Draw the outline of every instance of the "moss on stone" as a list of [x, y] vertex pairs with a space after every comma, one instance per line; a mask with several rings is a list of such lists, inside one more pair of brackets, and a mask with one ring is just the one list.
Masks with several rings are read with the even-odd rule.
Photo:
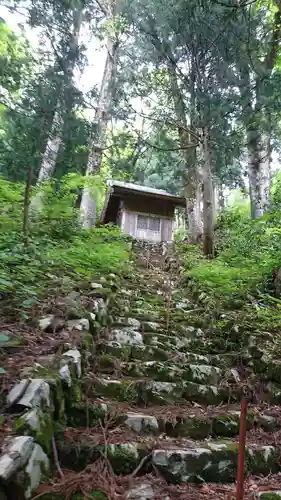
[[124, 345], [117, 343], [113, 342], [112, 343], [108, 343], [103, 345], [103, 351], [100, 355], [107, 354], [111, 356], [111, 357], [115, 357], [119, 359], [121, 361], [126, 361], [130, 359], [132, 353], [132, 349], [138, 346], [134, 346]]
[[165, 361], [169, 359], [171, 354], [170, 354], [169, 350], [164, 348], [164, 346], [162, 347], [158, 346], [152, 346], [148, 348], [145, 352], [145, 359], [149, 360], [154, 359], [158, 361]]
[[165, 405], [172, 404], [176, 401], [182, 399], [184, 392], [181, 384], [175, 384], [170, 382], [152, 381], [154, 382], [147, 381], [143, 381], [139, 386], [139, 399], [142, 405]]
[[194, 417], [190, 417], [179, 423], [175, 427], [175, 432], [176, 436], [183, 437], [189, 437], [195, 439], [203, 439], [211, 435], [211, 430], [212, 428], [210, 420], [206, 419], [202, 419]]
[[95, 382], [93, 388], [95, 395], [98, 395], [106, 397], [115, 399], [122, 402], [137, 403], [138, 399], [138, 385], [137, 381], [125, 380], [108, 380], [102, 379]]
[[134, 471], [139, 461], [139, 454], [138, 449], [136, 444], [132, 443], [126, 443], [128, 444], [114, 445], [108, 445], [108, 457], [111, 463], [114, 470], [117, 474], [127, 475]]
[[139, 367], [139, 374], [147, 377], [153, 380], [157, 380], [167, 382], [175, 382], [182, 379], [183, 372], [176, 365], [172, 365], [167, 363], [163, 363], [158, 361], [150, 361], [145, 364], [139, 365], [134, 364]]
[[110, 354], [104, 353], [102, 353], [99, 357], [98, 362], [100, 371], [101, 370], [114, 369], [116, 366], [117, 361], [118, 363], [118, 359], [114, 356]]
[[15, 432], [20, 435], [31, 435], [35, 440], [40, 445], [47, 455], [51, 453], [51, 443], [54, 432], [54, 428], [53, 423], [54, 423], [52, 414], [48, 412], [42, 412], [38, 407], [37, 411], [39, 423], [38, 429], [31, 428], [26, 419], [25, 415], [18, 417], [15, 423]]
[[270, 472], [275, 473], [279, 472], [280, 468], [279, 461], [279, 457], [280, 453], [278, 448], [274, 448], [273, 446], [264, 446], [257, 449], [251, 449], [251, 448], [247, 450], [246, 459], [247, 470], [255, 474], [262, 474], [266, 475]]
[[217, 388], [219, 387], [208, 385], [203, 385], [192, 382], [184, 382], [184, 398], [189, 401], [194, 401], [198, 403], [203, 404], [215, 405], [223, 401], [228, 401], [228, 393], [222, 389]]
[[50, 383], [50, 387], [52, 396], [52, 399], [54, 403], [54, 420], [60, 422], [62, 425], [66, 423], [66, 413], [65, 396], [63, 388], [62, 382], [58, 375], [57, 375], [55, 379]]
[[279, 492], [264, 492], [259, 495], [260, 500], [277, 500], [281, 498], [281, 493]]
[[212, 424], [212, 434], [216, 436], [222, 436], [229, 437], [237, 435], [239, 432], [239, 425], [240, 417], [239, 413], [237, 414], [238, 415], [234, 414], [219, 415], [214, 418]]
[[54, 434], [54, 431], [53, 420], [50, 414], [46, 413], [42, 416], [42, 420], [40, 416], [40, 427], [35, 433], [34, 437], [36, 442], [41, 445], [42, 449], [44, 450], [46, 454], [50, 456], [52, 448], [52, 438]]
[[[62, 440], [57, 442], [61, 466], [77, 471], [81, 471], [88, 465], [95, 462], [97, 460], [102, 456], [101, 452], [104, 453], [105, 449], [104, 445], [96, 445], [85, 439], [81, 439], [79, 442]], [[123, 444], [107, 444], [107, 457], [111, 464], [114, 470], [118, 474], [127, 474], [133, 471], [137, 465], [139, 460], [139, 454], [137, 444], [133, 443], [127, 443]]]
[[106, 405], [103, 406], [99, 404], [75, 403], [71, 408], [68, 414], [68, 425], [75, 427], [81, 427], [94, 426], [99, 425], [101, 421], [103, 422], [105, 415], [107, 411], [106, 409]]
[[135, 318], [144, 321], [152, 321], [150, 322], [159, 321], [161, 318], [158, 312], [152, 310], [134, 309], [128, 314]]

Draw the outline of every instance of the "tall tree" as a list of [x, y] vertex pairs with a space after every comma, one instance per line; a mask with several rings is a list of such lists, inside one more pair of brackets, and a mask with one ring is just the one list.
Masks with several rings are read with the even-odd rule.
[[58, 63], [63, 71], [63, 77], [61, 82], [56, 106], [51, 127], [38, 176], [38, 182], [42, 181], [52, 176], [55, 170], [57, 160], [59, 152], [63, 139], [64, 118], [68, 109], [72, 104], [71, 94], [73, 91], [74, 81], [73, 83], [75, 65], [77, 64], [79, 53], [79, 35], [83, 21], [84, 7], [84, 3], [79, 2], [73, 9], [72, 16], [72, 26], [69, 37], [63, 41], [63, 45], [66, 45], [63, 56], [59, 55]]
[[[107, 55], [95, 115], [95, 128], [93, 132], [93, 139], [90, 148], [86, 172], [86, 176], [91, 176], [99, 174], [101, 165], [103, 149], [105, 148], [107, 124], [111, 114], [115, 75], [116, 75], [117, 52], [119, 44], [120, 29], [122, 25], [122, 21], [119, 17], [121, 9], [121, 0], [110, 0], [110, 2], [104, 4], [104, 10], [108, 23], [108, 33], [106, 45], [107, 49]], [[83, 220], [83, 228], [89, 228], [96, 224], [96, 201], [90, 187], [84, 186], [81, 202], [81, 209]]]
[[[274, 78], [273, 71], [275, 67], [280, 49], [281, 25], [281, 0], [275, 0], [268, 4], [269, 8], [267, 12], [268, 21], [266, 20], [259, 25], [259, 32], [262, 27], [262, 41], [263, 45], [255, 55], [254, 62], [250, 61], [245, 71], [245, 75], [248, 88], [251, 89], [251, 82], [253, 82], [252, 91], [248, 92], [249, 103], [245, 115], [245, 121], [247, 133], [248, 155], [248, 170], [251, 204], [251, 216], [255, 219], [263, 215], [268, 208], [269, 204], [271, 159], [272, 147], [273, 119], [274, 113], [272, 99], [273, 93]], [[260, 31], [256, 36], [261, 37]], [[249, 8], [252, 12], [255, 7]], [[255, 11], [251, 15], [257, 15]]]

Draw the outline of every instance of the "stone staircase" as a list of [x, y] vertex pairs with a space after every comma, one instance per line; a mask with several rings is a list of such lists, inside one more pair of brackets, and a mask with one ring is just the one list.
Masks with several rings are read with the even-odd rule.
[[[116, 474], [137, 476], [141, 479], [138, 485], [129, 489], [126, 498], [133, 500], [157, 499], [153, 483], [153, 476], [169, 484], [201, 483], [205, 482], [228, 483], [235, 482], [238, 446], [240, 401], [244, 393], [249, 399], [246, 470], [248, 474], [263, 476], [281, 471], [281, 413], [279, 405], [281, 400], [281, 368], [278, 360], [272, 360], [264, 371], [261, 355], [255, 357], [256, 346], [249, 345], [243, 359], [228, 347], [228, 338], [218, 340], [214, 332], [205, 325], [198, 306], [180, 285], [179, 262], [171, 247], [136, 243], [135, 248], [137, 264], [132, 275], [122, 278], [111, 311], [111, 326], [103, 329], [96, 338], [96, 350], [89, 360], [87, 374], [83, 380], [83, 399], [73, 404], [68, 414], [67, 428], [57, 445], [61, 467], [80, 471], [105, 454]], [[267, 498], [264, 493], [260, 498]]]

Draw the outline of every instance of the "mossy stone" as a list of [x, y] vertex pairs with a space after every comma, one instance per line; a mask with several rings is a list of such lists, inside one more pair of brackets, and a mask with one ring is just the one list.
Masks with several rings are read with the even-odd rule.
[[[105, 446], [100, 444], [96, 445], [90, 442], [89, 439], [83, 438], [79, 442], [73, 441], [58, 441], [57, 445], [59, 453], [61, 466], [77, 471], [81, 471], [89, 464], [93, 463], [101, 457], [105, 450]], [[107, 457], [116, 473], [124, 475], [132, 472], [136, 467], [140, 458], [137, 446], [135, 443], [127, 443], [123, 444], [107, 444]]]
[[109, 355], [111, 354], [102, 353], [99, 357], [98, 361], [99, 369], [102, 370], [115, 369], [117, 364], [118, 364], [118, 360], [115, 356]]
[[212, 434], [216, 436], [222, 436], [229, 437], [237, 435], [239, 432], [239, 428], [240, 416], [238, 411], [238, 415], [234, 414], [219, 415], [214, 418], [212, 424]]
[[280, 471], [279, 458], [280, 453], [279, 448], [275, 448], [272, 446], [264, 446], [257, 449], [248, 449], [247, 451], [246, 458], [247, 470], [253, 473], [266, 475], [270, 472], [272, 473], [276, 473]]
[[94, 426], [98, 425], [103, 421], [107, 411], [106, 405], [93, 404], [89, 403], [90, 404], [84, 403], [75, 403], [71, 408], [68, 414], [68, 425], [75, 427], [81, 427]]
[[281, 492], [263, 492], [265, 493], [260, 493], [259, 496], [260, 500], [280, 500], [281, 498]]
[[211, 421], [207, 419], [203, 419], [194, 417], [190, 417], [181, 422], [175, 425], [175, 432], [176, 436], [183, 437], [189, 437], [195, 439], [203, 439], [211, 435], [212, 426], [211, 425]]
[[123, 345], [117, 342], [108, 342], [104, 344], [103, 344], [102, 348], [103, 352], [102, 351], [101, 355], [106, 354], [111, 355], [109, 356], [117, 358], [121, 361], [125, 361], [129, 360], [132, 354], [133, 348], [135, 348], [139, 346], [135, 346]]
[[100, 379], [95, 381], [93, 385], [93, 391], [95, 395], [111, 398], [115, 399], [122, 402], [137, 403], [138, 399], [138, 385], [137, 381], [125, 380], [114, 380]]

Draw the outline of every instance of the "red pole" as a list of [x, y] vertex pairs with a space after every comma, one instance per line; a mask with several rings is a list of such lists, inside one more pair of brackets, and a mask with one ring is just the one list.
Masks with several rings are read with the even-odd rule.
[[239, 448], [238, 453], [237, 479], [236, 500], [243, 500], [244, 494], [244, 486], [245, 452], [246, 437], [247, 409], [247, 399], [243, 399], [241, 403], [240, 422]]

